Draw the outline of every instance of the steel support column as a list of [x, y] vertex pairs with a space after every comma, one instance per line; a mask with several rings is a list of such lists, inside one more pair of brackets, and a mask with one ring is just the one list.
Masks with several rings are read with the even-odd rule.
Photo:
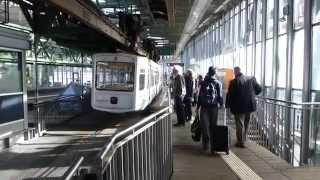
[[[287, 54], [286, 71], [287, 69], [286, 76], [286, 84], [285, 97], [286, 101], [291, 101], [292, 97], [291, 98], [292, 90], [292, 66], [293, 56], [292, 58], [293, 52], [294, 33], [293, 24], [293, 1], [288, 1], [288, 11], [287, 30], [288, 34], [287, 35]], [[291, 126], [292, 122], [291, 121], [291, 113], [287, 107], [285, 118], [285, 140], [284, 155], [284, 159], [288, 161], [293, 159], [293, 153], [291, 156], [291, 150], [293, 146], [293, 142], [291, 139], [291, 133], [292, 135]]]
[[262, 68], [261, 66], [262, 73], [261, 71], [262, 77], [262, 83], [261, 83], [264, 90], [262, 95], [264, 96], [266, 95], [265, 86], [265, 80], [266, 80], [265, 76], [266, 52], [266, 31], [267, 11], [267, 0], [262, 0], [262, 13], [263, 11], [262, 18], [262, 32], [261, 53], [262, 62], [261, 64]]
[[[312, 27], [311, 20], [312, 5], [312, 1], [308, 0], [304, 0], [304, 52], [303, 83], [303, 102], [309, 102], [311, 98], [311, 69], [312, 71], [311, 64], [312, 64], [311, 57], [311, 51], [312, 45], [311, 47], [312, 38], [311, 31]], [[309, 148], [310, 126], [310, 110], [304, 109], [303, 112], [302, 130], [302, 134], [301, 141], [302, 139], [301, 148], [301, 160], [300, 164], [307, 164], [308, 162], [309, 152]]]
[[253, 16], [256, 17], [255, 19], [254, 17], [253, 26], [253, 37], [252, 44], [253, 42], [252, 47], [252, 54], [253, 66], [253, 70], [252, 75], [256, 76], [256, 48], [257, 50], [256, 45], [256, 38], [257, 24], [257, 5], [258, 1], [256, 0], [254, 1], [253, 2]]

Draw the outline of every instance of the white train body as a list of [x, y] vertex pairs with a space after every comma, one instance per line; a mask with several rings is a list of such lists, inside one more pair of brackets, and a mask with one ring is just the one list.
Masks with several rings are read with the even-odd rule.
[[114, 113], [120, 113], [138, 111], [144, 110], [160, 92], [162, 83], [162, 71], [161, 66], [146, 57], [139, 56], [120, 53], [102, 53], [94, 55], [93, 59], [94, 75], [92, 86], [92, 93], [91, 104], [94, 109]]

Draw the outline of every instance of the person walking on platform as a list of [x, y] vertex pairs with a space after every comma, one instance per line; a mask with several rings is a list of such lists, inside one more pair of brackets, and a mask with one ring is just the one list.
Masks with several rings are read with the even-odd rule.
[[218, 108], [223, 106], [222, 85], [215, 77], [216, 71], [214, 67], [210, 67], [206, 76], [204, 80], [201, 84], [200, 89], [197, 105], [197, 113], [199, 113], [199, 108], [200, 110], [200, 122], [202, 129], [202, 141], [203, 149], [205, 152], [208, 148], [208, 144], [210, 139], [211, 149], [211, 154], [215, 154], [214, 150], [213, 149], [213, 143], [214, 139], [213, 134], [214, 127], [217, 125], [218, 115]]
[[183, 102], [185, 107], [186, 121], [190, 121], [192, 117], [192, 105], [193, 87], [193, 79], [191, 70], [187, 70], [186, 74], [185, 75], [185, 81], [186, 95], [184, 97]]
[[201, 85], [203, 81], [203, 77], [200, 75], [199, 75], [196, 80], [195, 82], [195, 86], [194, 99], [193, 104], [194, 102], [193, 106], [197, 105], [199, 92]]
[[239, 147], [244, 148], [247, 135], [248, 128], [252, 112], [256, 111], [256, 100], [255, 98], [262, 90], [261, 86], [257, 83], [255, 77], [251, 77], [243, 75], [241, 71], [240, 67], [234, 67], [234, 73], [235, 77], [230, 83], [226, 99], [226, 107], [230, 109], [235, 118], [236, 125], [236, 129], [237, 141], [236, 146]]
[[174, 100], [174, 104], [175, 110], [177, 117], [177, 123], [173, 125], [175, 126], [183, 126], [185, 123], [185, 115], [183, 101], [182, 102], [184, 86], [183, 77], [181, 76], [176, 68], [173, 68], [172, 74], [173, 76], [173, 82], [172, 93]]

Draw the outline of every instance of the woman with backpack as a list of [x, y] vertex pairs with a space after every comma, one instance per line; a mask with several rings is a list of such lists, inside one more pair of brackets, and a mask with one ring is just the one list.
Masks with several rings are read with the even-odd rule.
[[204, 80], [201, 84], [198, 100], [197, 107], [197, 113], [199, 113], [199, 108], [200, 110], [200, 121], [202, 129], [202, 141], [203, 149], [205, 152], [208, 148], [209, 141], [210, 141], [211, 149], [211, 153], [215, 155], [215, 152], [213, 148], [213, 132], [214, 128], [217, 124], [218, 116], [218, 111], [219, 107], [223, 106], [222, 85], [215, 77], [216, 71], [214, 67], [210, 67], [206, 76]]

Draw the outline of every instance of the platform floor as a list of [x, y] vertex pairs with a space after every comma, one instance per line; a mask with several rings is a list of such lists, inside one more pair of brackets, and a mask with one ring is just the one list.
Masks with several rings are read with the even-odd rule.
[[[222, 153], [217, 156], [213, 156], [208, 153], [203, 153], [200, 142], [194, 142], [191, 138], [190, 130], [191, 124], [187, 123], [185, 127], [174, 127], [173, 134], [174, 169], [172, 180], [232, 180], [237, 179], [250, 180], [248, 179], [256, 180], [260, 179], [269, 180], [311, 180], [320, 179], [320, 167], [303, 167], [295, 168], [266, 149], [253, 142], [248, 141], [245, 148], [238, 148], [234, 146], [236, 139], [235, 129], [230, 124], [231, 136], [231, 150], [229, 155]], [[174, 124], [176, 116], [173, 113], [172, 118]], [[222, 124], [222, 120], [219, 120], [218, 124]]]

